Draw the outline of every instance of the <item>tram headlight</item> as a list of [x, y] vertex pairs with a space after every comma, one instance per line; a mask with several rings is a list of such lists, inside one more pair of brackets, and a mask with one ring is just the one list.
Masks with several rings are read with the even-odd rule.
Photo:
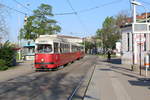
[[44, 59], [42, 57], [41, 62], [44, 62]]

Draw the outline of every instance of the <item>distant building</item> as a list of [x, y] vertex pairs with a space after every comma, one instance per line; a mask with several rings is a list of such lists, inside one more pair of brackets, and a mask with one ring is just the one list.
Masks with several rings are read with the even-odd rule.
[[22, 58], [25, 60], [34, 60], [35, 50], [35, 44], [33, 40], [26, 40], [28, 41], [24, 41], [22, 44], [22, 51], [21, 49]]

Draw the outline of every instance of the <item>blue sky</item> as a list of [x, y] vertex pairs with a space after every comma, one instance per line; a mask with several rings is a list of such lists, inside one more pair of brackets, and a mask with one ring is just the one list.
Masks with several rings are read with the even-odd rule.
[[[114, 16], [118, 14], [119, 12], [124, 10], [129, 12], [129, 14], [131, 13], [130, 10], [130, 5], [129, 0], [70, 0], [70, 3], [71, 1], [73, 7], [76, 11], [80, 11], [86, 9], [92, 8], [98, 6], [99, 8], [91, 10], [87, 12], [82, 13], [78, 13], [78, 15], [84, 24], [84, 28], [81, 24], [78, 19], [76, 15], [64, 15], [54, 16], [53, 18], [59, 22], [58, 24], [62, 27], [62, 30], [60, 34], [76, 36], [84, 37], [85, 36], [90, 36], [94, 35], [97, 29], [100, 28], [104, 20], [107, 16]], [[48, 4], [52, 6], [53, 8], [53, 13], [60, 13], [69, 12], [73, 12], [66, 0], [15, 0], [17, 1], [28, 7], [28, 8], [33, 10], [35, 9], [42, 3]], [[7, 15], [7, 21], [9, 29], [9, 35], [7, 39], [8, 39], [13, 42], [16, 42], [17, 40], [18, 32], [21, 27], [23, 27], [23, 25], [24, 15], [19, 13], [12, 10], [9, 10], [10, 14]], [[22, 7], [12, 0], [0, 0], [1, 3], [6, 5], [10, 7], [26, 13], [28, 14], [28, 16], [32, 15], [32, 12]], [[137, 0], [140, 2], [144, 1], [143, 5], [147, 8], [148, 12], [150, 9], [150, 1], [148, 0]], [[138, 13], [144, 12], [144, 9], [141, 7], [137, 7]], [[29, 4], [29, 6], [26, 5]], [[106, 4], [105, 6], [103, 5]]]

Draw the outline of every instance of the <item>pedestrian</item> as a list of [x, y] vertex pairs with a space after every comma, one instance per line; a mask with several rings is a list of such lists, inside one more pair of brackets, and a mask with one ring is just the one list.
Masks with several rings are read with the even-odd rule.
[[110, 61], [111, 57], [111, 51], [108, 51], [107, 56], [107, 60]]

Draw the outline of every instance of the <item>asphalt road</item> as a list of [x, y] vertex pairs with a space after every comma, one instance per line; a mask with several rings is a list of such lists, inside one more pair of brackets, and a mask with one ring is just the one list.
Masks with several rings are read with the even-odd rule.
[[[29, 73], [25, 75], [17, 77], [8, 81], [2, 82], [0, 84], [0, 100], [69, 100], [69, 98], [74, 91], [75, 89], [78, 85], [80, 81], [90, 70], [96, 62], [97, 57], [95, 56], [87, 56], [82, 59], [74, 62], [75, 63], [70, 64], [63, 68], [56, 71], [42, 72], [37, 72]], [[79, 94], [81, 93], [77, 93], [75, 94]]]

